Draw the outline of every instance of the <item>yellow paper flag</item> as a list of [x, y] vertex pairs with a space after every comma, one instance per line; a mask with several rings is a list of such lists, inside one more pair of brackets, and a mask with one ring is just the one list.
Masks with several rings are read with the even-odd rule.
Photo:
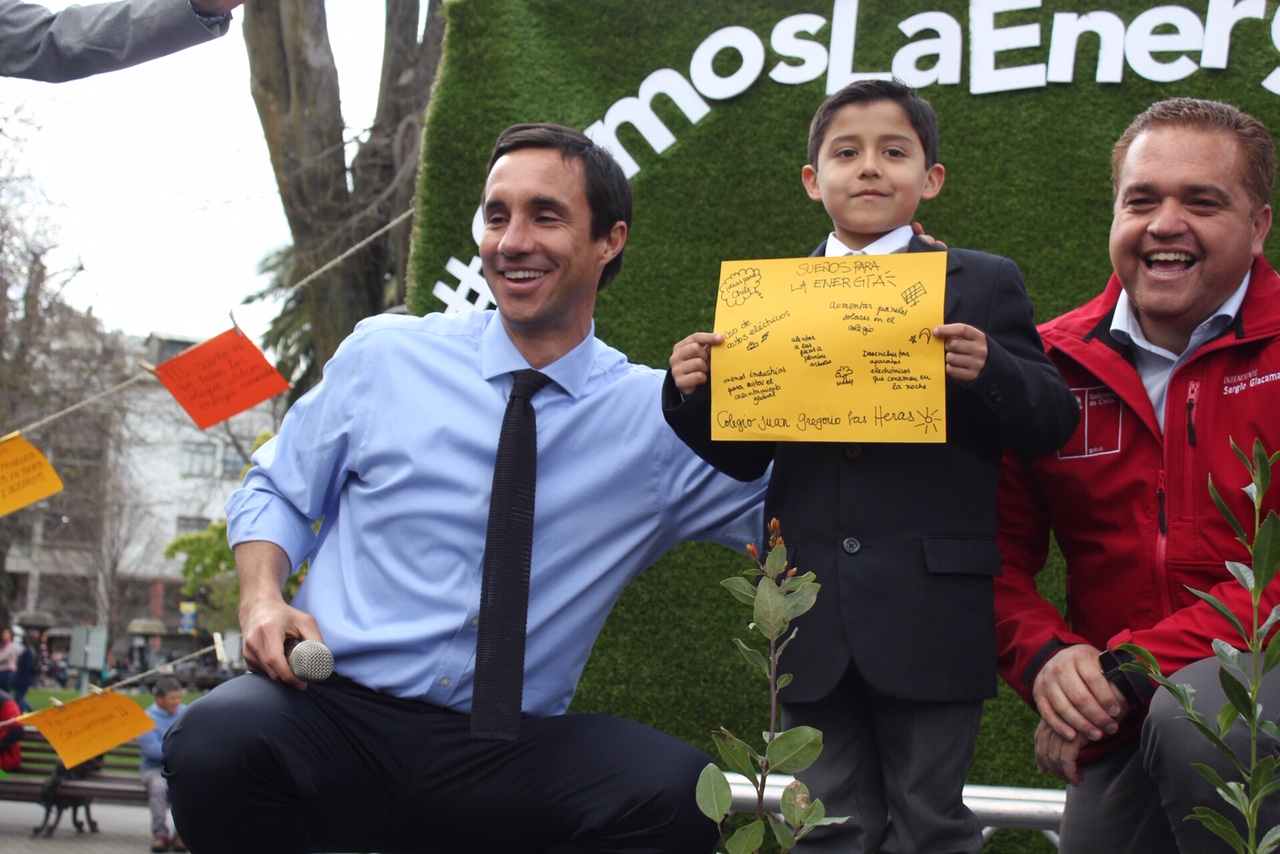
[[23, 721], [36, 727], [49, 741], [66, 767], [71, 768], [122, 744], [154, 728], [155, 724], [142, 708], [131, 699], [108, 691], [98, 694], [89, 695], [53, 708], [46, 709], [23, 717]]
[[0, 516], [6, 515], [63, 490], [63, 484], [51, 465], [39, 451], [16, 432], [0, 439]]

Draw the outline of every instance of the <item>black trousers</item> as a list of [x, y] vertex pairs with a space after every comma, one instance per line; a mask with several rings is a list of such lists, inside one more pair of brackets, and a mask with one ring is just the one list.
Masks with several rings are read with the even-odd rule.
[[626, 852], [648, 854], [711, 852], [717, 838], [714, 824], [697, 810], [694, 791], [698, 774], [710, 760], [704, 752], [642, 724], [602, 715], [569, 715], [523, 720], [515, 742], [471, 740], [467, 715], [381, 694], [337, 677], [300, 691], [251, 673], [229, 681], [193, 703], [169, 732], [164, 743], [164, 762], [177, 832], [194, 854], [252, 854], [256, 852], [564, 852]]

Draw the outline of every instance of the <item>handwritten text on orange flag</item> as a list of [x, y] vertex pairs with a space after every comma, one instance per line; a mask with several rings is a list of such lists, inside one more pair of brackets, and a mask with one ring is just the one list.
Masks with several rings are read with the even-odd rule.
[[107, 691], [100, 694], [89, 695], [64, 704], [61, 708], [50, 708], [23, 717], [24, 722], [35, 726], [49, 741], [66, 767], [71, 768], [122, 744], [154, 728], [155, 724], [142, 708], [132, 699]]
[[266, 360], [262, 353], [242, 332], [233, 328], [156, 367], [156, 375], [202, 431], [288, 389], [288, 383]]
[[33, 446], [15, 432], [0, 440], [0, 516], [6, 515], [42, 499], [60, 492], [64, 488], [61, 480], [45, 457]]

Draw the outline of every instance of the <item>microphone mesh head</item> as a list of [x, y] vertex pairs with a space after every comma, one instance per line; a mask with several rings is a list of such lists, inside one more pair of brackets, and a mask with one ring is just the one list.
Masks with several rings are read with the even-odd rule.
[[334, 659], [331, 651], [322, 642], [311, 640], [304, 640], [297, 643], [288, 656], [290, 667], [295, 676], [304, 681], [311, 682], [320, 682], [326, 680], [334, 671]]

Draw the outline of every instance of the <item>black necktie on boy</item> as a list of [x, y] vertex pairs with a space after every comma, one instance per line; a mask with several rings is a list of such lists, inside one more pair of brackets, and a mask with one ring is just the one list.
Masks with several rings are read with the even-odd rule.
[[503, 419], [497, 451], [483, 562], [483, 573], [471, 719], [471, 738], [514, 741], [519, 726], [522, 704], [529, 583], [536, 486], [537, 439], [536, 416], [530, 398], [552, 380], [532, 368], [513, 372], [514, 382]]

